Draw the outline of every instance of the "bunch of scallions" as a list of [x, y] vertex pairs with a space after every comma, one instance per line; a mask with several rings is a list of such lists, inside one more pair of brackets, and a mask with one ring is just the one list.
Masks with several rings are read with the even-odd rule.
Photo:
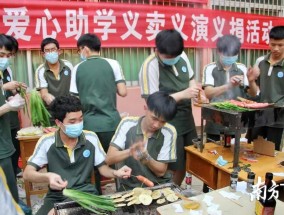
[[30, 104], [31, 120], [33, 125], [36, 126], [41, 126], [46, 127], [50, 126], [50, 119], [51, 115], [50, 114], [46, 108], [40, 95], [39, 92], [34, 89], [34, 90], [31, 91], [30, 96]]
[[71, 199], [76, 202], [84, 208], [96, 214], [108, 214], [108, 212], [114, 212], [116, 209], [115, 204], [111, 198], [103, 196], [100, 196], [80, 191], [71, 189], [64, 189], [63, 191], [63, 195]]

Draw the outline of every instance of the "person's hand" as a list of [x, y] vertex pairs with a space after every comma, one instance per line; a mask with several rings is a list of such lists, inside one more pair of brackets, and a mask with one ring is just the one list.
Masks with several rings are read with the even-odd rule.
[[132, 169], [125, 165], [126, 166], [124, 166], [121, 168], [117, 170], [114, 170], [113, 174], [115, 177], [122, 178], [129, 178], [131, 175]]
[[47, 94], [44, 99], [44, 100], [48, 106], [49, 104], [50, 106], [51, 102], [56, 98], [52, 95], [50, 94]]
[[249, 67], [247, 71], [247, 77], [249, 82], [255, 81], [259, 76], [260, 75], [260, 71], [259, 67], [255, 66], [253, 67]]
[[17, 111], [22, 108], [23, 108], [25, 104], [25, 100], [18, 94], [12, 97], [9, 97], [9, 101], [6, 102], [6, 103], [8, 106], [10, 111]]
[[131, 156], [136, 160], [140, 160], [144, 151], [145, 151], [145, 142], [144, 144], [143, 140], [141, 140], [135, 143], [130, 146], [130, 156]]
[[234, 75], [236, 76], [232, 76], [230, 79], [230, 83], [229, 84], [234, 87], [239, 86], [243, 84], [243, 77], [244, 79], [243, 75]]
[[61, 190], [67, 187], [68, 182], [67, 181], [63, 181], [60, 175], [59, 175], [55, 173], [49, 172], [50, 173], [46, 173], [48, 174], [49, 184], [50, 188], [54, 190]]
[[10, 90], [10, 91], [14, 90], [18, 90], [21, 86], [24, 90], [25, 89], [27, 88], [27, 85], [24, 83], [16, 81], [12, 81], [8, 82], [3, 85], [3, 89], [6, 90]]
[[190, 87], [186, 88], [188, 89], [183, 90], [184, 97], [185, 99], [198, 98], [199, 92], [202, 91], [203, 91], [201, 87], [199, 86], [194, 86]]

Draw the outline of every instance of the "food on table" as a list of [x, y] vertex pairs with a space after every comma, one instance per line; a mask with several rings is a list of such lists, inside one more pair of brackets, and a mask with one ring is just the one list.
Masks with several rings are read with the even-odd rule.
[[120, 204], [116, 204], [115, 207], [123, 207], [127, 205], [124, 203], [118, 203]]
[[157, 204], [162, 204], [166, 202], [166, 199], [164, 198], [159, 199], [157, 200]]
[[143, 190], [144, 192], [144, 188], [136, 187], [138, 188], [134, 188], [133, 191], [135, 196], [139, 196], [142, 192]]
[[148, 187], [153, 187], [154, 185], [154, 183], [145, 177], [140, 175], [137, 175], [136, 177], [137, 179]]
[[23, 128], [21, 129], [17, 132], [18, 136], [31, 136], [42, 135], [43, 133], [43, 131], [41, 127], [25, 127], [27, 128]]
[[178, 197], [174, 194], [176, 193], [173, 193], [166, 196], [167, 201], [172, 202], [174, 202], [178, 200]]
[[150, 205], [152, 202], [152, 197], [150, 195], [144, 194], [140, 194], [139, 197], [139, 199], [143, 205]]
[[112, 200], [114, 201], [112, 202], [116, 203], [120, 203], [125, 201], [125, 199], [123, 198], [117, 198]]
[[127, 206], [130, 206], [136, 204], [136, 201], [138, 200], [135, 199], [127, 203]]
[[121, 198], [122, 196], [122, 194], [113, 194], [109, 197], [112, 199]]
[[199, 208], [200, 207], [200, 203], [196, 201], [183, 201], [182, 206], [187, 209], [191, 209], [194, 210]]
[[162, 195], [161, 190], [156, 190], [152, 192], [152, 195], [151, 195], [154, 200], [159, 199]]
[[132, 191], [130, 192], [125, 194], [121, 197], [125, 199], [131, 196], [133, 196], [134, 192]]

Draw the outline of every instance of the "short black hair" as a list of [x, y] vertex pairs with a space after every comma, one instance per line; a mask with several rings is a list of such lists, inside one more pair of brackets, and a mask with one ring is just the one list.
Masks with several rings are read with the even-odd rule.
[[62, 96], [56, 97], [53, 101], [50, 106], [50, 110], [52, 115], [54, 119], [57, 119], [62, 122], [65, 118], [67, 113], [82, 111], [82, 106], [80, 101], [79, 98], [76, 97], [71, 95], [66, 95], [68, 96]]
[[94, 34], [88, 33], [83, 35], [78, 39], [77, 44], [77, 48], [86, 46], [87, 47], [92, 51], [96, 51], [99, 52], [101, 48], [101, 42], [99, 38], [96, 34]]
[[49, 37], [44, 39], [43, 39], [41, 43], [41, 51], [44, 52], [44, 47], [49, 44], [52, 43], [56, 45], [57, 49], [59, 49], [60, 48], [59, 43], [56, 39]]
[[14, 44], [11, 39], [4, 34], [0, 34], [0, 48], [4, 48], [8, 51], [13, 52], [14, 50]]
[[272, 28], [269, 33], [269, 38], [271, 39], [280, 40], [284, 39], [284, 26], [276, 26]]
[[168, 93], [162, 91], [158, 91], [148, 96], [150, 97], [147, 98], [147, 104], [148, 110], [152, 111], [158, 117], [162, 117], [165, 121], [169, 121], [173, 119], [175, 117], [177, 110], [177, 104], [174, 98], [169, 95]]
[[157, 50], [160, 54], [164, 54], [176, 57], [182, 53], [184, 49], [184, 42], [179, 32], [173, 29], [169, 29], [167, 30], [163, 30], [157, 34], [155, 41]]
[[225, 35], [219, 38], [218, 37], [217, 44], [217, 48], [218, 52], [219, 52], [226, 56], [234, 56], [238, 54], [240, 50], [241, 46], [241, 43], [239, 38], [234, 35]]
[[17, 53], [19, 45], [18, 46], [18, 42], [13, 36], [9, 35], [6, 35], [6, 36], [11, 42], [13, 46], [13, 50], [11, 50], [15, 53]]

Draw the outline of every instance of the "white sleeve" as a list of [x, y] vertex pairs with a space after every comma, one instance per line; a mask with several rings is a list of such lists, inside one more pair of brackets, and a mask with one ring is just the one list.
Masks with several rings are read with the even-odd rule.
[[237, 65], [240, 70], [242, 70], [242, 71], [244, 75], [243, 80], [244, 78], [243, 82], [244, 86], [249, 86], [249, 84], [247, 76], [247, 68], [244, 64], [238, 63]]
[[194, 75], [194, 72], [192, 68], [189, 60], [186, 54], [184, 53], [186, 52], [182, 52], [181, 56], [185, 61], [187, 65], [189, 77], [189, 79], [192, 79]]
[[48, 84], [44, 76], [45, 70], [44, 66], [43, 64], [39, 66], [35, 73], [35, 81], [36, 89], [47, 88], [48, 86]]
[[127, 133], [131, 127], [133, 127], [135, 124], [136, 123], [132, 120], [130, 119], [133, 117], [125, 117], [120, 123], [117, 128], [115, 133], [111, 141], [111, 145], [112, 145], [119, 149], [120, 150], [125, 150], [125, 146]]
[[76, 65], [71, 72], [71, 76], [70, 87], [70, 93], [77, 94], [78, 94], [77, 86], [76, 81], [76, 77], [78, 66], [82, 63], [80, 63]]
[[155, 55], [150, 55], [144, 62], [142, 66], [141, 67], [139, 74], [139, 81], [141, 92], [142, 97], [146, 97], [158, 91], [159, 91], [159, 67], [157, 57], [156, 59]]
[[202, 86], [214, 86], [214, 78], [212, 74], [214, 69], [216, 66], [216, 64], [214, 63], [213, 63], [206, 65], [204, 68], [203, 75]]
[[157, 159], [158, 161], [167, 162], [171, 162], [176, 161], [177, 157], [176, 150], [176, 143], [177, 133], [174, 127], [168, 124], [164, 126], [161, 131], [164, 136], [164, 142], [160, 152], [158, 155]]
[[[48, 134], [41, 137], [38, 141], [32, 155], [28, 160], [28, 162], [30, 162], [36, 165], [41, 168], [47, 164], [48, 164], [48, 161], [47, 154], [51, 145], [55, 143], [54, 133], [52, 134]], [[50, 136], [51, 135], [53, 136]]]
[[120, 81], [124, 81], [125, 79], [122, 69], [118, 61], [112, 59], [104, 58], [110, 65], [111, 66], [115, 77], [115, 81], [117, 82]]
[[95, 148], [94, 162], [94, 166], [99, 166], [105, 161], [106, 153], [105, 153], [103, 148], [99, 140], [99, 139], [95, 133], [90, 131], [85, 131], [84, 129], [84, 133], [87, 140], [91, 143], [92, 143]]

